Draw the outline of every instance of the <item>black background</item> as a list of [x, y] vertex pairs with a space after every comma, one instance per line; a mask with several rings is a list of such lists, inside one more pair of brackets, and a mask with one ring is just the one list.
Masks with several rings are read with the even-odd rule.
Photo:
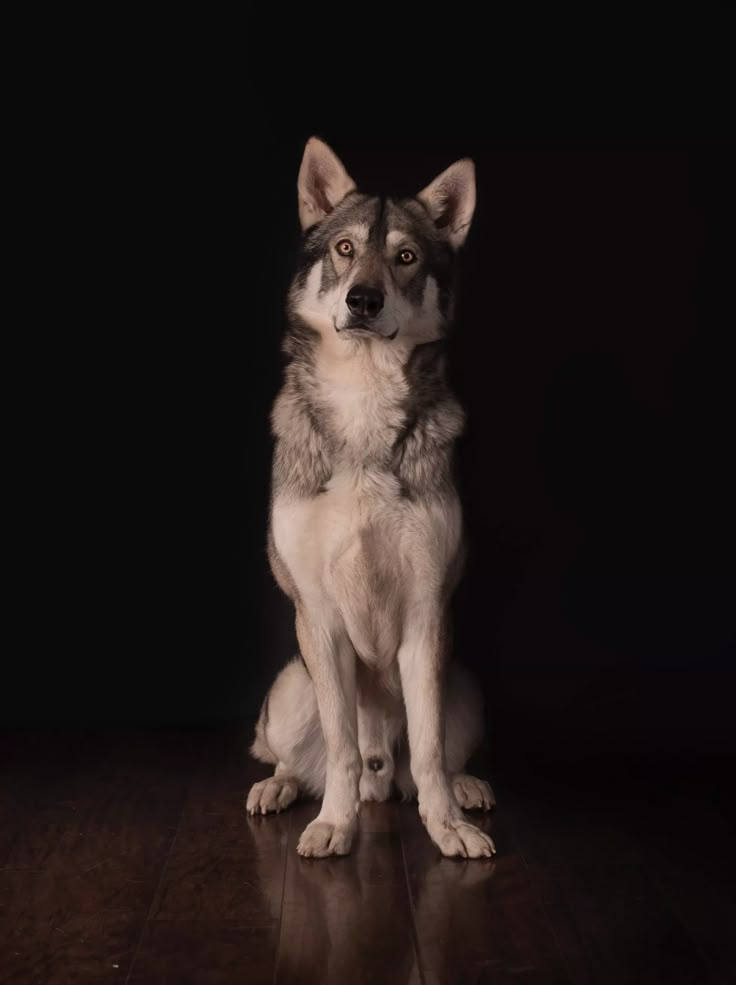
[[[533, 756], [720, 754], [731, 747], [733, 693], [732, 367], [722, 345], [733, 326], [733, 280], [731, 160], [707, 147], [649, 151], [499, 151], [476, 132], [449, 141], [382, 137], [322, 131], [363, 190], [413, 194], [461, 155], [477, 161], [477, 215], [463, 255], [460, 315], [451, 343], [452, 378], [470, 419], [460, 450], [460, 470], [470, 554], [454, 610], [457, 654], [478, 671], [487, 697], [493, 749]], [[280, 382], [284, 300], [298, 240], [295, 182], [307, 129], [275, 139], [265, 128], [240, 145], [196, 135], [173, 152], [151, 135], [122, 151], [111, 182], [102, 181], [84, 207], [98, 212], [90, 276], [82, 282], [85, 328], [74, 334], [75, 308], [66, 311], [62, 369], [47, 358], [40, 387], [51, 397], [36, 414], [37, 437], [28, 456], [38, 470], [25, 486], [29, 518], [20, 529], [26, 545], [16, 581], [32, 601], [6, 659], [12, 673], [1, 699], [5, 723], [187, 724], [244, 721], [257, 710], [268, 682], [294, 649], [291, 608], [270, 578], [265, 551], [271, 447], [268, 414]]]

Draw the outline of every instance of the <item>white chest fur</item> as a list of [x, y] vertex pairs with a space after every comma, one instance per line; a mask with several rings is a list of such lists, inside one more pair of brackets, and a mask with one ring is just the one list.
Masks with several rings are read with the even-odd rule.
[[341, 464], [355, 467], [368, 466], [383, 457], [393, 444], [404, 419], [404, 404], [408, 390], [402, 367], [404, 355], [399, 348], [392, 349], [380, 340], [373, 344], [356, 346], [342, 341], [339, 348], [322, 347], [316, 363], [319, 398], [335, 437]]

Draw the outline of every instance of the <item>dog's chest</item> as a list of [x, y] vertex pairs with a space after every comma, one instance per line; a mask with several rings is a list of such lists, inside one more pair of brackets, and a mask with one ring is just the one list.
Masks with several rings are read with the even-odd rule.
[[445, 568], [456, 552], [459, 539], [459, 514], [454, 503], [418, 503], [403, 497], [401, 485], [391, 466], [393, 447], [405, 419], [406, 383], [402, 372], [389, 365], [377, 374], [375, 365], [355, 364], [346, 372], [319, 375], [317, 395], [321, 422], [330, 429], [331, 475], [317, 495], [298, 496], [286, 491], [274, 499], [272, 521], [275, 551], [288, 570], [299, 597], [307, 610], [326, 620], [339, 612], [357, 652], [367, 661], [377, 664], [392, 658], [400, 641], [402, 613], [418, 586], [442, 585]]
[[391, 458], [398, 431], [403, 423], [406, 385], [400, 365], [376, 365], [375, 360], [366, 358], [317, 365], [317, 394], [321, 421], [330, 436], [332, 474], [320, 493], [313, 497], [274, 502], [273, 521], [274, 540], [278, 553], [288, 567], [301, 597], [329, 597], [343, 609], [342, 596], [352, 594], [362, 607], [369, 608], [379, 601], [372, 596], [379, 581], [384, 589], [400, 572], [396, 532], [405, 508], [398, 479], [391, 471]]
[[347, 590], [361, 607], [370, 607], [373, 601], [369, 596], [379, 568], [398, 572], [401, 560], [397, 548], [397, 533], [404, 508], [397, 479], [393, 475], [360, 466], [356, 467], [346, 463], [336, 470], [318, 495], [307, 498], [275, 499], [272, 518], [275, 547], [289, 570], [301, 597], [307, 600], [327, 597], [335, 601]]
[[376, 355], [366, 355], [342, 362], [325, 362], [317, 366], [318, 392], [327, 426], [332, 434], [336, 469], [351, 468], [358, 470], [386, 462], [405, 418], [405, 405], [407, 394], [407, 385], [400, 365]]

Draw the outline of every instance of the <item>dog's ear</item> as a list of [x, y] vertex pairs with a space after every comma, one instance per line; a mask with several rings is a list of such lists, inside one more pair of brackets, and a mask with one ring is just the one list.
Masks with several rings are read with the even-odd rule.
[[475, 168], [472, 159], [462, 159], [443, 172], [430, 184], [417, 195], [418, 200], [425, 206], [435, 225], [447, 238], [451, 246], [456, 250], [464, 243], [470, 227], [476, 203]]
[[346, 195], [355, 189], [355, 183], [346, 171], [340, 160], [326, 144], [316, 137], [311, 137], [306, 145], [298, 177], [298, 193], [299, 213], [302, 229], [306, 229], [320, 221], [333, 210]]

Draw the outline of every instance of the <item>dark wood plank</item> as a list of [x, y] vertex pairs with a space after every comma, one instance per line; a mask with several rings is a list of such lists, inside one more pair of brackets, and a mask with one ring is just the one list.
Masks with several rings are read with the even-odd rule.
[[638, 829], [647, 862], [647, 870], [669, 909], [695, 942], [718, 984], [736, 982], [736, 842], [732, 824], [706, 800], [691, 789], [669, 790], [637, 805]]
[[127, 985], [273, 985], [273, 956], [276, 945], [277, 928], [273, 926], [233, 926], [217, 921], [174, 921], [159, 920], [149, 923], [142, 941]]
[[249, 785], [262, 768], [249, 763], [216, 743], [209, 746], [209, 756], [192, 779], [176, 837], [151, 908], [148, 923], [133, 964], [130, 983], [207, 983], [213, 985], [272, 982], [276, 958], [289, 820], [288, 813], [269, 818], [249, 818], [244, 807]]
[[11, 849], [18, 836], [18, 832], [24, 827], [25, 817], [19, 817], [16, 812], [0, 809], [0, 869], [4, 868]]
[[593, 787], [586, 776], [581, 782], [562, 782], [554, 778], [516, 773], [511, 784], [504, 792], [504, 809], [510, 820], [518, 847], [526, 860], [542, 864], [607, 862], [611, 863], [638, 864], [644, 861], [642, 845], [636, 831], [637, 813], [632, 809], [626, 790], [613, 782], [610, 789]]
[[303, 859], [295, 851], [300, 832], [318, 813], [319, 803], [305, 802], [294, 806], [292, 815], [276, 982], [286, 985], [346, 985], [376, 985], [419, 985], [421, 980], [416, 958], [409, 898], [407, 891], [397, 813], [401, 808], [395, 803], [362, 805], [359, 832], [350, 856], [327, 859]]
[[262, 766], [244, 761], [233, 764], [226, 758], [208, 763], [205, 771], [191, 783], [175, 841], [151, 913], [151, 920], [226, 921], [253, 926], [269, 924], [280, 917], [289, 822], [288, 812], [269, 817], [250, 817], [244, 808], [250, 782], [264, 770]]
[[[124, 982], [145, 921], [151, 888], [146, 886], [142, 898], [136, 898], [136, 892], [119, 894], [106, 879], [96, 884], [91, 893], [89, 883], [73, 874], [47, 871], [5, 870], [0, 875], [0, 980], [3, 985], [67, 985], [71, 982], [101, 981]], [[111, 910], [106, 907], [111, 898], [116, 898], [116, 907]], [[123, 907], [121, 895], [128, 899], [128, 905]]]
[[22, 734], [17, 757], [5, 780], [11, 806], [8, 847], [0, 874], [0, 920], [11, 961], [2, 967], [9, 981], [48, 981], [124, 980], [143, 929], [167, 853], [173, 841], [184, 798], [183, 772], [165, 770], [154, 749], [131, 751], [127, 735], [106, 735], [92, 742], [88, 732], [75, 740], [46, 734], [37, 742]]
[[190, 824], [180, 828], [151, 911], [151, 920], [218, 921], [250, 926], [279, 921], [281, 897], [288, 825], [288, 815], [250, 819], [241, 805], [241, 819], [237, 821], [227, 816], [212, 816], [196, 825]]
[[0, 815], [0, 845], [2, 849], [0, 868], [27, 869], [43, 868], [56, 856], [62, 842], [78, 830], [79, 818], [75, 811], [67, 809], [47, 809], [38, 812], [16, 810]]
[[363, 805], [354, 853], [346, 859], [304, 860], [297, 855], [295, 842], [320, 805], [307, 801], [274, 818], [248, 818], [243, 807], [250, 784], [268, 769], [247, 759], [247, 740], [238, 730], [152, 730], [0, 733], [0, 983], [119, 982], [146, 983], [316, 982], [505, 983], [727, 985], [736, 979], [736, 857], [733, 822], [724, 807], [723, 775], [662, 773], [647, 767], [630, 776], [626, 766], [570, 765], [558, 776], [517, 763], [496, 785], [498, 812], [480, 823], [493, 833], [499, 852], [496, 862], [443, 860], [429, 840], [413, 804]]
[[106, 752], [92, 744], [87, 744], [79, 733], [45, 731], [35, 732], [25, 731], [13, 732], [0, 733], [0, 809], [18, 814], [51, 810], [76, 810], [78, 798], [91, 789], [104, 767]]
[[542, 894], [558, 941], [575, 985], [696, 985], [707, 985], [712, 978], [696, 946], [682, 924], [674, 918], [643, 867], [635, 865], [564, 865], [544, 866], [531, 863], [530, 868], [531, 879]]
[[[468, 814], [469, 818], [493, 836], [499, 853], [495, 860], [459, 860], [443, 858], [431, 842], [419, 818], [416, 805], [404, 805], [400, 814], [409, 883], [412, 895], [422, 971], [427, 985], [451, 985], [468, 982], [501, 984], [522, 982], [537, 985], [568, 985], [569, 981], [541, 900], [534, 891], [522, 858], [515, 850], [515, 837], [501, 806], [492, 815]], [[504, 803], [502, 792], [497, 789], [500, 804]]]
[[[639, 981], [668, 981], [731, 982], [736, 964], [732, 929], [736, 924], [734, 885], [736, 872], [732, 825], [697, 793], [696, 785], [688, 777], [643, 767], [629, 775], [603, 766], [590, 772], [583, 783], [575, 772], [554, 777], [520, 772], [514, 779], [510, 807], [520, 846], [545, 897], [550, 916], [576, 981]], [[617, 954], [618, 962], [602, 955]], [[526, 777], [526, 789], [517, 780]], [[637, 934], [646, 938], [646, 947]]]

